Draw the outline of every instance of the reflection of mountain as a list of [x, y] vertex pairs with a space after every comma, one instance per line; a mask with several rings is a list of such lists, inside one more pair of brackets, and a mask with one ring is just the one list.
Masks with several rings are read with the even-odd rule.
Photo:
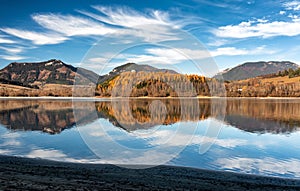
[[[101, 101], [97, 102], [85, 101], [77, 101], [74, 103], [72, 101], [60, 100], [0, 100], [0, 123], [13, 130], [35, 130], [47, 132], [52, 134], [59, 133], [63, 130], [74, 126], [75, 124], [80, 125], [91, 123], [98, 118], [102, 118], [106, 119], [115, 126], [126, 130], [130, 132], [140, 129], [148, 129], [158, 125], [168, 125], [180, 122], [186, 122], [190, 121], [197, 122], [212, 117], [220, 120], [224, 119], [225, 122], [244, 131], [264, 133], [266, 132], [275, 133], [287, 133], [295, 131], [300, 127], [300, 102], [288, 100], [230, 99], [221, 101], [217, 99], [133, 99], [126, 100], [121, 99], [117, 99], [112, 101]], [[74, 116], [74, 104], [76, 109], [76, 120]]]
[[[300, 126], [300, 103], [290, 101], [270, 100], [231, 99], [227, 100], [227, 104], [214, 104], [210, 99], [204, 100], [173, 99], [151, 100], [132, 100], [127, 103], [122, 103], [122, 101], [118, 101], [110, 103], [106, 102], [99, 102], [95, 104], [98, 112], [98, 116], [102, 118], [107, 118], [114, 125], [130, 131], [143, 128], [149, 128], [159, 124], [167, 125], [185, 121], [198, 121], [206, 119], [210, 117], [216, 118], [222, 111], [222, 106], [226, 111], [226, 115], [223, 116], [225, 122], [242, 130], [250, 132], [258, 132], [262, 133], [266, 132], [275, 133], [286, 133], [294, 131]], [[222, 119], [222, 115], [218, 118]]]
[[73, 113], [72, 101], [65, 101], [33, 100], [2, 100], [0, 103], [1, 107], [0, 112], [0, 122], [8, 128], [12, 130], [41, 131], [53, 134], [59, 133], [65, 129], [73, 127], [77, 123], [87, 123], [91, 122], [84, 119], [92, 110], [84, 103], [85, 108], [79, 112], [82, 115], [77, 115], [78, 119], [75, 120]]
[[202, 120], [208, 118], [211, 113], [211, 107], [210, 100], [186, 99], [181, 100], [179, 99], [154, 99], [156, 100], [148, 99], [144, 100], [139, 99], [135, 100], [131, 100], [128, 102], [120, 100], [121, 101], [107, 102], [96, 102], [96, 108], [98, 112], [98, 116], [101, 118], [108, 118], [110, 122], [116, 126], [120, 127], [129, 131], [140, 129], [150, 128], [156, 125], [168, 125], [176, 123], [182, 121], [195, 121]]
[[227, 102], [226, 116], [224, 120], [230, 124], [245, 131], [254, 132], [260, 132], [285, 133], [295, 131], [300, 125], [300, 102], [297, 100], [283, 100], [249, 99], [229, 99]]

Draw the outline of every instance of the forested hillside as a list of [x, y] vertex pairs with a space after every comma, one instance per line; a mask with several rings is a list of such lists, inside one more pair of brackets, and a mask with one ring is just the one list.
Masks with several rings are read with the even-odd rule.
[[140, 72], [125, 72], [117, 76], [102, 83], [98, 84], [96, 91], [98, 96], [129, 97], [139, 97], [143, 96], [156, 97], [183, 97], [206, 96], [212, 96], [210, 89], [211, 84], [219, 85], [221, 89], [221, 85], [216, 79], [206, 78], [202, 76], [194, 75], [188, 75], [178, 74], [166, 72], [146, 72], [142, 71]]

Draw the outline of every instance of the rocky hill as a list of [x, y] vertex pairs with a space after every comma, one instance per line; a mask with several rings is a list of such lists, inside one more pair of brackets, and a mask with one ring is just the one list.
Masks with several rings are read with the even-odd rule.
[[215, 76], [215, 78], [220, 78], [222, 74], [224, 80], [230, 81], [239, 80], [257, 77], [258, 76], [270, 74], [285, 70], [292, 69], [294, 70], [300, 67], [296, 64], [288, 61], [271, 61], [267, 62], [261, 61], [259, 62], [247, 62], [231, 69], [227, 69], [220, 73]]
[[92, 83], [96, 83], [99, 77], [96, 73], [82, 68], [77, 68], [66, 64], [59, 60], [52, 59], [44, 62], [30, 63], [19, 63], [15, 62], [10, 64], [1, 70], [0, 71], [0, 82], [7, 84], [17, 85], [27, 87], [39, 88], [41, 86], [45, 84], [54, 84], [73, 85], [75, 78], [81, 83], [86, 84]]

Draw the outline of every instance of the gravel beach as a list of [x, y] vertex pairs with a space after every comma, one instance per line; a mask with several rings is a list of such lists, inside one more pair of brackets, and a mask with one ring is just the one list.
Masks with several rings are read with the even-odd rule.
[[166, 166], [161, 166], [145, 169], [135, 169], [121, 168], [113, 165], [99, 164], [81, 164], [58, 162], [39, 159], [33, 159], [5, 156], [0, 156], [0, 190], [187, 190], [274, 190], [300, 190], [300, 180], [276, 178], [242, 174], [227, 172], [214, 171], [180, 167]]

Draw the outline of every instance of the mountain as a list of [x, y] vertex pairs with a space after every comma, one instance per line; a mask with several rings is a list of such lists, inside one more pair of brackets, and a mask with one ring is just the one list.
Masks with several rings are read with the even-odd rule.
[[292, 69], [294, 70], [299, 68], [299, 65], [296, 64], [288, 61], [271, 61], [267, 62], [262, 61], [258, 62], [247, 62], [231, 69], [227, 69], [213, 77], [215, 78], [219, 78], [223, 75], [223, 79], [228, 81], [239, 80], [257, 77], [258, 76], [270, 74], [285, 70]]
[[108, 74], [100, 76], [93, 72], [89, 70], [79, 67], [77, 68], [70, 65], [66, 64], [59, 60], [52, 59], [47, 61], [41, 62], [31, 62], [33, 63], [25, 62], [21, 63], [15, 62], [11, 63], [0, 71], [0, 83], [17, 85], [31, 88], [33, 87], [37, 87], [43, 84], [56, 84], [73, 85], [76, 75], [76, 81], [81, 84], [93, 83], [95, 84], [99, 79], [99, 83], [112, 78], [124, 72], [133, 71], [138, 72], [142, 71], [151, 72], [167, 72], [175, 74], [176, 72], [172, 70], [163, 69], [159, 69], [148, 65], [140, 65], [133, 63], [129, 63], [119, 66], [115, 68]]
[[100, 77], [98, 83], [102, 83], [106, 81], [114, 78], [120, 74], [124, 72], [142, 72], [140, 71], [147, 72], [164, 72], [173, 74], [177, 74], [178, 73], [173, 70], [164, 69], [160, 69], [147, 65], [140, 65], [133, 63], [128, 63], [114, 68], [112, 71], [105, 75]]
[[9, 84], [17, 85], [27, 87], [35, 87], [37, 88], [45, 84], [55, 84], [72, 85], [75, 81], [75, 77], [76, 75], [76, 80], [80, 80], [78, 82], [86, 84], [92, 83], [96, 83], [99, 77], [96, 73], [82, 68], [77, 68], [70, 65], [66, 64], [59, 60], [52, 59], [44, 62], [37, 62], [33, 63], [25, 62], [21, 63], [15, 62], [10, 64], [1, 70], [0, 71], [0, 82], [4, 83]]
[[[138, 73], [142, 72], [149, 73], [157, 73], [161, 76], [165, 74], [177, 74], [174, 70], [160, 69], [147, 65], [140, 65], [133, 63], [128, 63], [117, 67], [107, 74], [102, 76], [100, 76], [89, 70], [82, 68], [77, 68], [70, 65], [66, 64], [59, 60], [52, 59], [44, 62], [13, 62], [1, 70], [0, 71], [0, 96], [30, 96], [28, 97], [37, 96], [83, 96], [100, 95], [99, 92], [95, 91], [95, 85], [109, 82], [124, 73]], [[81, 85], [88, 85], [86, 86], [78, 86], [74, 92], [73, 83]]]

